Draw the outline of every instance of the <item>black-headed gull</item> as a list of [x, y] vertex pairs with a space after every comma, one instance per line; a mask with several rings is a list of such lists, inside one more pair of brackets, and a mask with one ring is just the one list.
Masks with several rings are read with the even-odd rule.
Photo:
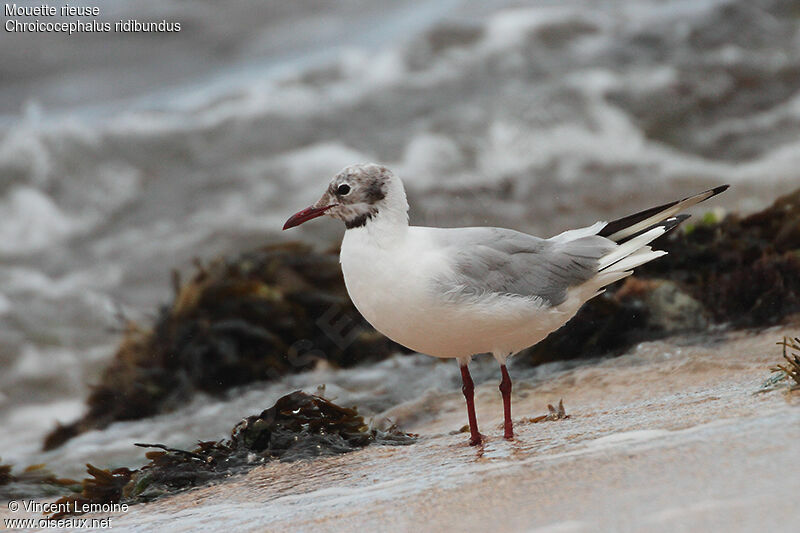
[[474, 408], [474, 387], [468, 368], [472, 355], [491, 352], [500, 365], [502, 376], [500, 387], [504, 404], [504, 437], [513, 438], [510, 398], [511, 382], [505, 363], [508, 357], [538, 342], [567, 322], [587, 300], [601, 293], [606, 286], [631, 274], [633, 268], [666, 254], [652, 249], [647, 244], [674, 228], [689, 215], [676, 215], [681, 211], [728, 189], [725, 185], [607, 223], [601, 222], [544, 239], [509, 229], [488, 227], [444, 228], [409, 226], [408, 205], [403, 184], [388, 168], [373, 163], [347, 167], [334, 177], [319, 202], [287, 219], [284, 230], [325, 214], [343, 221], [347, 229], [342, 242], [340, 260], [347, 290], [358, 311], [381, 333], [412, 350], [438, 357], [458, 359], [461, 371], [471, 434], [471, 444], [481, 443]]

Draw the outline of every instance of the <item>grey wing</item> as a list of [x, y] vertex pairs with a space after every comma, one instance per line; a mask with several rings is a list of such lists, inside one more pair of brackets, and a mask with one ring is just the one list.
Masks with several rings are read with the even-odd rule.
[[443, 249], [452, 269], [453, 275], [437, 280], [441, 291], [472, 296], [483, 293], [508, 294], [541, 299], [545, 305], [556, 306], [565, 300], [569, 288], [586, 282], [598, 273], [600, 258], [616, 248], [616, 244], [605, 238], [595, 235], [586, 235], [571, 239], [543, 239], [512, 230], [497, 228], [459, 228], [455, 229], [442, 229], [433, 234]]

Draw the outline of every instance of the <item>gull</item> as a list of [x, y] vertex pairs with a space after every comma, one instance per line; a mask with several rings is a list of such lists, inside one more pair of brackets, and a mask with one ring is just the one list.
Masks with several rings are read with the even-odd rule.
[[545, 239], [509, 229], [490, 227], [441, 228], [409, 225], [407, 200], [403, 182], [386, 167], [376, 164], [363, 164], [346, 167], [334, 177], [317, 203], [291, 216], [284, 225], [285, 230], [325, 214], [344, 222], [346, 228], [341, 247], [340, 262], [347, 291], [356, 308], [375, 329], [403, 346], [431, 356], [456, 359], [460, 367], [472, 445], [480, 444], [483, 438], [478, 429], [474, 405], [474, 385], [468, 366], [474, 354], [491, 353], [500, 365], [502, 379], [499, 387], [504, 405], [504, 437], [512, 440], [511, 397], [512, 384], [506, 365], [508, 357], [539, 342], [566, 323], [586, 301], [602, 293], [606, 286], [632, 274], [632, 269], [667, 253], [651, 249], [649, 243], [671, 230], [688, 217], [677, 213], [728, 189], [728, 184], [609, 222], [600, 222]]

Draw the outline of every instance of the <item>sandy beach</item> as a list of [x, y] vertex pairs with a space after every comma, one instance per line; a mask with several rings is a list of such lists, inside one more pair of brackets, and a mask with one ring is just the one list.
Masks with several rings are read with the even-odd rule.
[[[621, 357], [583, 363], [535, 386], [520, 380], [514, 390], [514, 416], [518, 438], [508, 443], [501, 438], [502, 404], [494, 382], [485, 382], [477, 391], [478, 419], [487, 441], [482, 447], [468, 447], [466, 434], [453, 433], [464, 422], [463, 399], [457, 390], [423, 398], [420, 403], [402, 405], [393, 414], [405, 429], [421, 434], [418, 442], [412, 446], [390, 447], [378, 446], [339, 456], [291, 463], [272, 463], [225, 482], [131, 507], [127, 513], [110, 516], [112, 527], [136, 532], [167, 528], [173, 531], [337, 531], [359, 529], [390, 531], [424, 530], [581, 532], [586, 531], [796, 531], [797, 510], [792, 496], [800, 487], [792, 465], [800, 448], [800, 411], [785, 387], [757, 394], [781, 355], [777, 341], [798, 331], [797, 319], [790, 325], [757, 332], [719, 333], [690, 346], [682, 339], [642, 343]], [[523, 420], [546, 413], [546, 405], [564, 398], [568, 419], [533, 423]]]

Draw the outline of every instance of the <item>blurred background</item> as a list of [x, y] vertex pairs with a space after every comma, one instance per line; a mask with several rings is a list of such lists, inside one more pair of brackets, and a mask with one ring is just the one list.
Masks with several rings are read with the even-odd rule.
[[[79, 417], [87, 391], [115, 350], [123, 317], [147, 323], [171, 296], [169, 270], [187, 271], [193, 257], [206, 259], [296, 237], [324, 246], [335, 244], [343, 229], [330, 221], [305, 225], [287, 236], [278, 231], [286, 217], [318, 199], [331, 176], [345, 165], [373, 160], [387, 165], [404, 179], [410, 198], [412, 223], [430, 225], [501, 225], [544, 236], [618, 216], [723, 183], [734, 185], [716, 204], [730, 211], [753, 212], [800, 183], [800, 2], [759, 0], [441, 1], [372, 0], [314, 1], [111, 0], [100, 2], [100, 21], [180, 21], [179, 33], [0, 33], [0, 429], [0, 453], [5, 462], [25, 464], [57, 456], [40, 454], [41, 439], [57, 422]], [[110, 440], [85, 435], [63, 453], [99, 453]], [[260, 396], [249, 405], [236, 404], [240, 416], [265, 407]], [[204, 406], [207, 418], [216, 417], [221, 406]], [[229, 415], [219, 427], [221, 434], [235, 422]]]

